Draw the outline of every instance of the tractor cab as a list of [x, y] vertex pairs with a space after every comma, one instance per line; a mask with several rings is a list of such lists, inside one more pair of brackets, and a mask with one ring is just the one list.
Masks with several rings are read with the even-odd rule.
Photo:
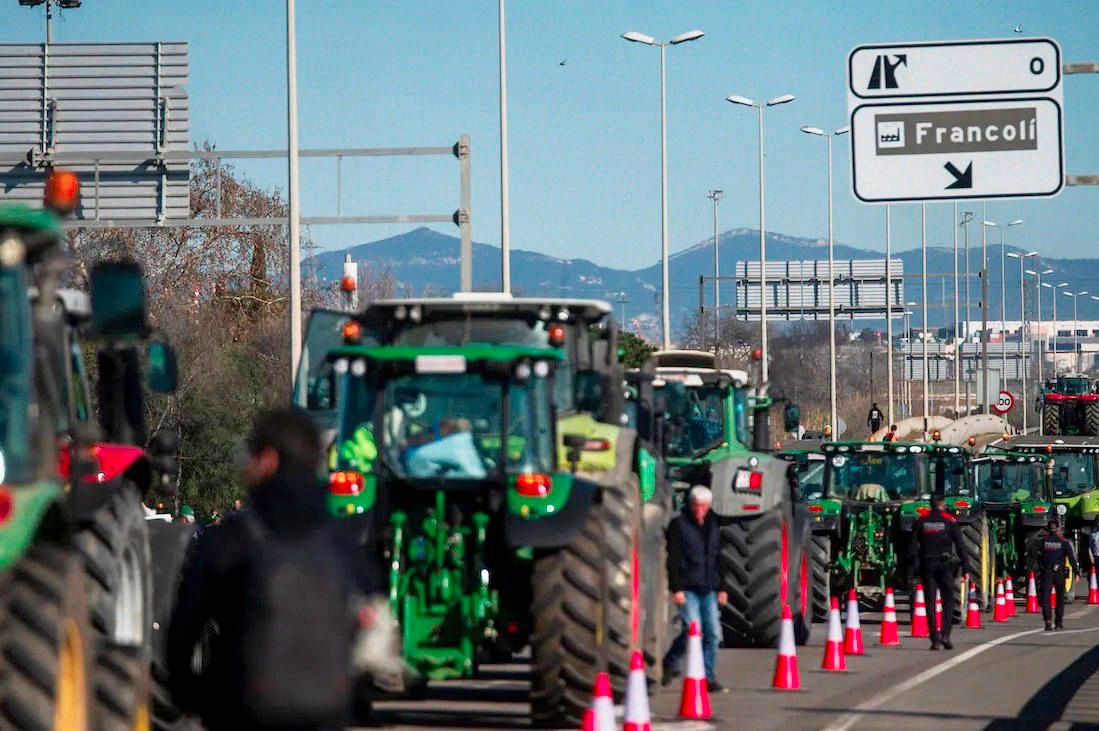
[[[960, 519], [964, 520], [970, 512], [977, 510], [980, 502], [970, 466], [970, 452], [961, 446], [934, 443], [927, 446], [932, 493], [942, 493], [945, 497], [946, 509]], [[928, 502], [917, 507], [917, 512], [921, 512], [924, 507], [931, 509]]]
[[895, 504], [929, 500], [931, 493], [931, 486], [927, 445], [886, 442], [859, 443], [828, 442], [820, 446], [826, 458], [824, 480], [826, 497], [845, 502], [874, 504], [881, 503]]
[[973, 459], [971, 463], [979, 500], [989, 509], [1003, 505], [1025, 505], [1040, 514], [1048, 512], [1052, 506], [1052, 493], [1050, 477], [1052, 460], [1045, 455], [1019, 452], [988, 452]]

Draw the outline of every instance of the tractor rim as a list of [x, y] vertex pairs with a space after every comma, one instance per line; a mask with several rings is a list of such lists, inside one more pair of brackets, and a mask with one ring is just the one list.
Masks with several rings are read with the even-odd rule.
[[989, 568], [990, 561], [989, 550], [989, 539], [987, 533], [982, 537], [981, 546], [981, 579], [982, 591], [985, 597], [990, 596], [993, 587], [991, 582], [995, 581]]
[[641, 618], [640, 585], [639, 567], [640, 561], [638, 542], [635, 538], [631, 552], [632, 573], [631, 582], [631, 642], [634, 647], [638, 647], [640, 643], [640, 622]]
[[149, 710], [147, 704], [143, 702], [136, 709], [132, 731], [151, 731], [151, 723]]
[[142, 599], [144, 587], [137, 554], [131, 547], [127, 546], [122, 555], [119, 567], [119, 585], [115, 604], [114, 641], [119, 645], [135, 647], [144, 644], [144, 608]]
[[63, 626], [58, 658], [58, 668], [54, 718], [54, 731], [76, 731], [87, 728], [86, 685], [84, 654], [81, 632], [74, 620], [68, 618]]
[[808, 550], [804, 549], [802, 553], [800, 572], [800, 595], [801, 597], [800, 604], [802, 615], [806, 616], [808, 612], [809, 602], [809, 565], [808, 567], [809, 557]]
[[781, 537], [780, 570], [780, 602], [784, 607], [788, 602], [788, 534], [788, 529], [786, 521], [782, 522]]

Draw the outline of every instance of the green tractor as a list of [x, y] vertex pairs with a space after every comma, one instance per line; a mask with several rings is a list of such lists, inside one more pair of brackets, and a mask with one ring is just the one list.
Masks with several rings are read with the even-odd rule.
[[[771, 398], [749, 391], [747, 372], [719, 369], [715, 355], [698, 351], [664, 351], [653, 354], [658, 382], [664, 392], [665, 422], [664, 451], [673, 487], [680, 497], [694, 485], [710, 486], [714, 495], [713, 510], [720, 522], [722, 586], [730, 598], [722, 613], [724, 641], [730, 645], [773, 645], [779, 637], [784, 604], [792, 608], [798, 642], [806, 642], [811, 628], [809, 551], [810, 537], [808, 514], [793, 486], [787, 463], [771, 455], [767, 425]], [[749, 431], [749, 411], [752, 415], [754, 430]]]
[[[318, 343], [302, 361], [295, 392], [297, 402], [313, 410], [321, 424], [341, 424], [342, 414], [355, 409], [340, 386], [341, 378], [331, 357], [321, 357], [322, 343], [331, 343], [335, 332], [344, 340], [389, 347], [512, 347], [546, 349], [558, 353], [550, 395], [552, 407], [531, 416], [541, 428], [556, 434], [557, 467], [598, 486], [599, 517], [608, 536], [596, 558], [608, 582], [608, 593], [598, 598], [602, 619], [600, 645], [617, 697], [624, 695], [631, 647], [645, 650], [651, 681], [659, 680], [660, 661], [673, 638], [667, 602], [664, 536], [672, 507], [652, 429], [630, 428], [626, 404], [627, 380], [618, 351], [618, 330], [607, 303], [572, 300], [515, 299], [499, 295], [467, 295], [444, 299], [375, 302], [358, 315], [313, 314], [307, 335]], [[392, 491], [368, 484], [362, 491], [342, 483], [339, 468], [348, 441], [336, 439], [332, 431], [331, 509], [357, 526], [364, 548], [385, 554], [391, 548], [384, 534], [389, 528], [383, 507]], [[576, 669], [578, 660], [563, 657], [535, 667], [532, 702], [538, 722], [558, 721], [577, 713], [581, 694], [588, 694], [594, 676], [562, 674], [563, 662]], [[495, 656], [505, 656], [522, 648], [532, 637], [522, 624], [507, 622], [488, 644]], [[653, 411], [650, 382], [639, 391], [648, 411]], [[570, 642], [562, 652], [580, 653], [582, 648]], [[567, 436], [589, 448], [565, 445]]]
[[[144, 417], [140, 360], [134, 347], [146, 334], [143, 285], [139, 269], [129, 265], [98, 266], [91, 274], [92, 304], [80, 293], [59, 288], [65, 273], [60, 220], [53, 211], [8, 206], [0, 207], [0, 437], [0, 649], [5, 661], [0, 677], [0, 726], [17, 729], [148, 728], [150, 721], [147, 688], [153, 627], [148, 540], [141, 499], [170, 469], [135, 442], [145, 436], [132, 428]], [[97, 341], [97, 421], [84, 365], [81, 333], [91, 331]], [[163, 366], [165, 382], [174, 361], [165, 345], [149, 354], [152, 367]], [[70, 173], [62, 176], [77, 189]]]
[[[1007, 450], [1045, 456], [1050, 459], [1050, 477], [1054, 510], [1063, 523], [1066, 536], [1073, 544], [1078, 556], [1085, 557], [1089, 555], [1088, 540], [1095, 519], [1099, 514], [1099, 438], [1086, 436], [1042, 436], [1029, 435], [1012, 437], [998, 442], [993, 446]], [[1077, 578], [1068, 566], [1066, 572], [1066, 595], [1069, 602], [1075, 601], [1074, 589]]]
[[1053, 508], [1050, 478], [1051, 461], [1046, 455], [991, 450], [973, 459], [972, 464], [978, 497], [988, 518], [991, 541], [991, 564], [1000, 572], [1012, 576], [1016, 581], [1025, 580], [1028, 569], [1028, 552], [1033, 539], [1046, 525]]
[[959, 522], [967, 555], [963, 559], [976, 570], [972, 577], [984, 603], [990, 595], [994, 573], [989, 565], [989, 525], [978, 501], [968, 470], [968, 454], [963, 447], [932, 444], [885, 442], [831, 442], [820, 445], [825, 458], [823, 494], [808, 505], [813, 524], [815, 573], [827, 577], [829, 584], [820, 591], [823, 596], [836, 595], [855, 589], [862, 603], [873, 609], [880, 606], [887, 588], [904, 591], [916, 583], [908, 560], [914, 522], [929, 511], [932, 492], [943, 492], [947, 509]]
[[1042, 395], [1042, 434], [1047, 436], [1066, 435], [1082, 435], [1099, 436], [1099, 393], [1091, 379], [1087, 375], [1075, 374], [1071, 375], [1060, 375], [1046, 382]]

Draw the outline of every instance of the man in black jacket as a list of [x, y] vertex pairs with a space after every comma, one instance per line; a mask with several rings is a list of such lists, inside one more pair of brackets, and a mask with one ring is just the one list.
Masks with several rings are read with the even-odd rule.
[[686, 648], [687, 632], [692, 621], [698, 622], [702, 633], [704, 662], [709, 690], [720, 692], [725, 690], [715, 679], [714, 668], [720, 630], [719, 607], [727, 603], [727, 594], [720, 590], [720, 574], [719, 561], [720, 541], [718, 521], [710, 511], [713, 499], [712, 492], [704, 486], [695, 486], [690, 491], [687, 505], [672, 521], [668, 530], [668, 553], [667, 566], [670, 590], [683, 622], [683, 630], [664, 659], [664, 685], [669, 684], [679, 672], [679, 665]]
[[941, 633], [933, 624], [931, 630], [931, 650], [954, 649], [950, 638], [955, 603], [954, 588], [957, 583], [957, 570], [961, 566], [965, 573], [969, 573], [968, 567], [963, 565], [965, 555], [956, 518], [945, 510], [945, 496], [941, 493], [936, 493], [931, 497], [931, 510], [916, 521], [910, 546], [910, 557], [913, 574], [921, 577], [925, 590], [927, 606], [934, 608], [937, 596], [941, 597], [943, 608]]
[[[210, 731], [268, 728], [251, 723], [239, 696], [244, 664], [240, 642], [246, 609], [245, 587], [260, 550], [255, 540], [256, 528], [246, 522], [258, 518], [265, 532], [290, 539], [312, 536], [332, 522], [326, 508], [326, 488], [317, 475], [321, 459], [320, 437], [309, 416], [294, 406], [259, 415], [247, 443], [248, 459], [243, 476], [250, 489], [249, 509], [229, 514], [222, 523], [207, 530], [191, 545], [168, 632], [168, 665], [173, 698], [183, 713], [200, 715]], [[367, 594], [381, 590], [379, 573], [349, 545], [343, 546], [334, 538], [334, 557], [346, 560], [348, 583]], [[200, 675], [193, 672], [192, 659], [196, 646], [209, 626], [215, 626], [206, 669]], [[318, 625], [317, 633], [336, 630]]]
[[[1057, 630], [1062, 630], [1066, 593], [1076, 587], [1066, 588], [1066, 564], [1070, 565], [1075, 572], [1075, 576], [1079, 576], [1081, 572], [1073, 546], [1064, 536], [1061, 524], [1056, 518], [1051, 518], [1048, 523], [1046, 532], [1038, 535], [1032, 546], [1032, 551], [1036, 551], [1040, 572], [1039, 595], [1046, 631], [1053, 630], [1052, 621], [1055, 617]], [[1057, 599], [1055, 610], [1051, 605], [1051, 590], [1056, 592]]]

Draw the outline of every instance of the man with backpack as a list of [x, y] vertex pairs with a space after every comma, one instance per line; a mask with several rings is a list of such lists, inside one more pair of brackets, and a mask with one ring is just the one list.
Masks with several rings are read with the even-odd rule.
[[[185, 713], [198, 713], [209, 731], [293, 729], [297, 731], [341, 728], [349, 706], [349, 664], [356, 626], [354, 601], [363, 589], [352, 552], [342, 544], [326, 508], [326, 490], [317, 473], [322, 458], [319, 435], [309, 416], [298, 408], [280, 408], [260, 415], [248, 440], [244, 478], [250, 490], [250, 509], [229, 514], [217, 529], [208, 531], [190, 548], [168, 634], [168, 663], [174, 700]], [[199, 674], [192, 667], [195, 648], [206, 636], [210, 651]]]

